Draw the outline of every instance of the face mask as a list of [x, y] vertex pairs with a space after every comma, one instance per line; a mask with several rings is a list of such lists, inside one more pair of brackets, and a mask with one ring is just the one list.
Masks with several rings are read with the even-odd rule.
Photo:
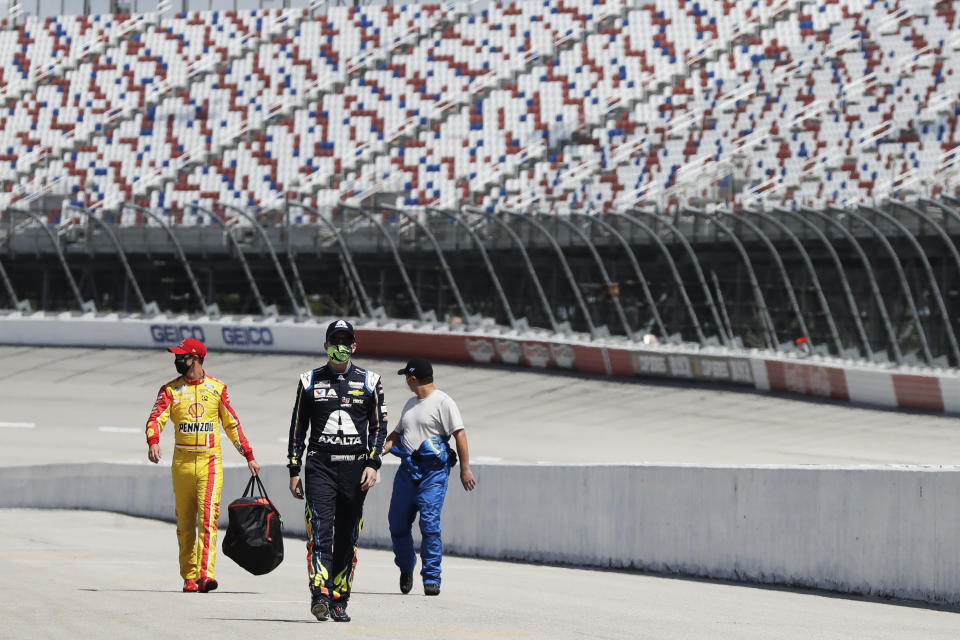
[[176, 371], [180, 374], [186, 373], [189, 367], [184, 357], [176, 357], [175, 360], [175, 365]]
[[331, 361], [342, 364], [348, 361], [351, 355], [351, 349], [349, 345], [331, 345], [326, 350]]

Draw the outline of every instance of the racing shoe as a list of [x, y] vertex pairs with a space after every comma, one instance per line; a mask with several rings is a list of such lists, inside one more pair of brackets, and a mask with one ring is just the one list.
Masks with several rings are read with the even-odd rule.
[[428, 596], [435, 596], [439, 595], [440, 591], [440, 585], [435, 583], [424, 583], [424, 594]]
[[399, 583], [400, 590], [402, 594], [408, 594], [412, 590], [413, 582], [413, 573], [401, 573]]
[[217, 589], [219, 583], [213, 578], [201, 578], [198, 584], [198, 590], [202, 593], [206, 593]]
[[315, 616], [318, 621], [323, 621], [327, 620], [329, 613], [329, 603], [326, 597], [319, 593], [312, 594], [311, 603], [311, 613]]
[[183, 586], [183, 592], [198, 592], [198, 586], [196, 580], [192, 579], [185, 579]]
[[342, 601], [334, 602], [330, 608], [330, 617], [337, 622], [349, 622], [351, 618], [346, 611], [347, 603]]

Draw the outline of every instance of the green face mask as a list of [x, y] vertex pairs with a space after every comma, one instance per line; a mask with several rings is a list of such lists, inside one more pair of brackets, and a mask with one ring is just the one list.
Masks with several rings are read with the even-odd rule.
[[351, 348], [347, 345], [330, 345], [326, 351], [331, 361], [338, 363], [345, 363], [351, 358]]

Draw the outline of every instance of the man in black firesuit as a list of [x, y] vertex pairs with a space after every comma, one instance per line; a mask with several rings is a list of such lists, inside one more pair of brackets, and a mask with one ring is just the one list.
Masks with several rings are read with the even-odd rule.
[[[305, 474], [306, 502], [307, 558], [312, 614], [321, 622], [329, 617], [338, 622], [348, 622], [350, 618], [346, 611], [356, 563], [356, 545], [362, 526], [362, 508], [366, 492], [376, 483], [387, 429], [387, 415], [380, 376], [352, 364], [351, 358], [357, 347], [353, 326], [345, 320], [336, 320], [327, 327], [325, 346], [329, 359], [326, 365], [300, 375], [288, 441], [288, 452], [291, 492], [296, 499], [304, 499], [304, 487], [299, 475], [306, 447]], [[309, 444], [305, 440], [309, 428]]]

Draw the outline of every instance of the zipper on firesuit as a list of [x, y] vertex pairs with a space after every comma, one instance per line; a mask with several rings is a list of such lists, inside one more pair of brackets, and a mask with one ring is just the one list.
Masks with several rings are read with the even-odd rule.
[[342, 434], [342, 420], [343, 398], [347, 396], [344, 393], [344, 386], [346, 383], [346, 377], [343, 373], [338, 376], [339, 379], [338, 392], [339, 390], [338, 399], [339, 406], [337, 408], [338, 428], [338, 433]]

